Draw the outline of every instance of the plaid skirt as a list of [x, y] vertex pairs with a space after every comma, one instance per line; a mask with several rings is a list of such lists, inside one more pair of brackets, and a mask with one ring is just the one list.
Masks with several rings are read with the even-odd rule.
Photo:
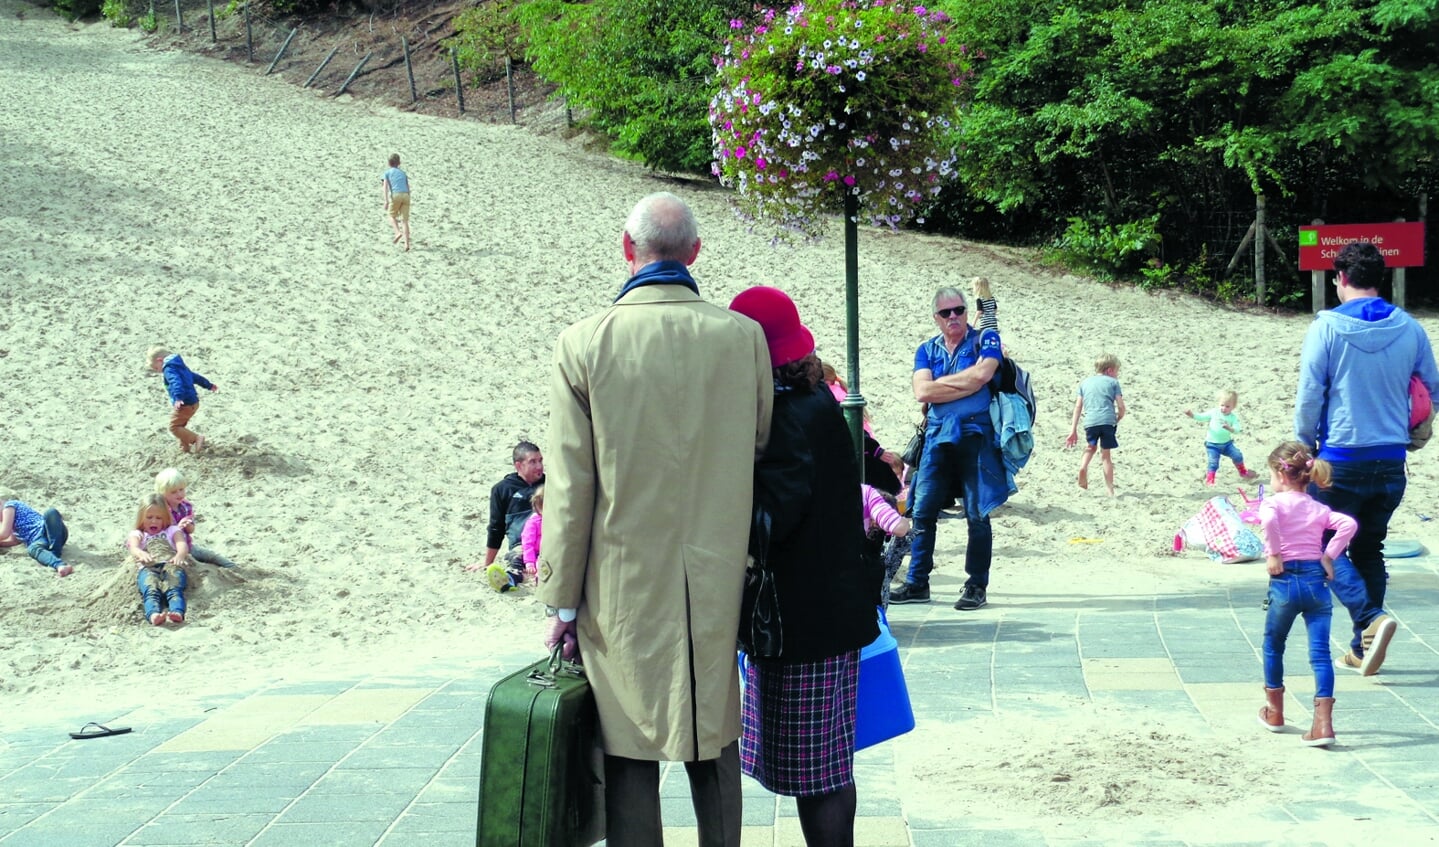
[[853, 763], [859, 650], [815, 662], [789, 664], [776, 661], [748, 660], [744, 673], [743, 726], [740, 751], [742, 770], [774, 794], [802, 797], [827, 794], [853, 784]]

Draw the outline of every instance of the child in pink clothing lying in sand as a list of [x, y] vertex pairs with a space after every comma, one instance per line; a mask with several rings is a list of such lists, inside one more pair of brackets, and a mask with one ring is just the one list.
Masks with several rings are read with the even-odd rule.
[[[190, 547], [183, 531], [174, 523], [163, 495], [149, 495], [141, 499], [134, 528], [127, 536], [126, 545], [130, 560], [138, 565], [137, 584], [143, 602], [145, 615], [153, 625], [160, 626], [166, 623], [183, 623], [186, 609], [184, 593], [188, 583], [185, 563], [190, 553]], [[162, 593], [166, 602], [166, 610], [161, 608]]]

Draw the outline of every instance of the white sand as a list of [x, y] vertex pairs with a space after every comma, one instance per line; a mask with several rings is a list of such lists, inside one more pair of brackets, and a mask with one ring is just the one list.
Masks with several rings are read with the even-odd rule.
[[[87, 715], [274, 680], [484, 660], [493, 647], [538, 644], [541, 611], [529, 596], [495, 595], [462, 566], [483, 556], [488, 487], [509, 470], [508, 450], [521, 435], [544, 440], [547, 361], [557, 331], [608, 302], [624, 279], [619, 228], [635, 199], [655, 189], [676, 190], [696, 207], [705, 246], [694, 270], [707, 297], [723, 304], [748, 284], [775, 284], [793, 294], [826, 359], [844, 359], [843, 252], [840, 233], [814, 246], [774, 249], [731, 217], [723, 190], [671, 180], [521, 129], [421, 116], [315, 94], [238, 67], [179, 53], [158, 53], [106, 25], [73, 26], [8, 0], [0, 4], [0, 87], [7, 204], [0, 214], [0, 386], [7, 412], [0, 448], [0, 494], [65, 513], [75, 574], [61, 581], [14, 549], [0, 554], [1, 723], [43, 713]], [[1290, 430], [1298, 351], [1309, 317], [1227, 309], [1177, 296], [1116, 289], [1042, 269], [1027, 252], [925, 236], [861, 232], [863, 386], [881, 440], [902, 447], [915, 413], [908, 382], [915, 346], [934, 331], [927, 312], [935, 286], [992, 278], [1010, 351], [1033, 373], [1040, 400], [1039, 445], [1010, 505], [997, 515], [993, 607], [1070, 589], [1115, 596], [1237, 587], [1260, 594], [1258, 569], [1163, 555], [1176, 528], [1215, 491], [1203, 488], [1203, 428], [1181, 414], [1209, 407], [1216, 388], [1237, 389], [1246, 430], [1238, 441], [1255, 467]], [[1150, 765], [1124, 760], [1138, 729], [1079, 705], [1064, 723], [1017, 716], [923, 728], [898, 748], [921, 793], [941, 807], [958, 791], [996, 794], [988, 815], [1085, 817], [1096, 834], [1118, 826], [1122, 841], [1150, 831], [1104, 809], [1134, 812], [1170, 803], [1232, 818], [1258, 783], [1280, 794], [1300, 775], [1246, 755], [1248, 728], [1216, 740], [1208, 728], [1155, 723], [1193, 765], [1137, 795], [1100, 789]], [[193, 476], [191, 497], [205, 518], [197, 539], [242, 564], [234, 576], [208, 570], [181, 629], [146, 626], [119, 545], [156, 471], [174, 464]], [[1074, 485], [1078, 454], [1062, 452], [1076, 385], [1102, 350], [1117, 353], [1130, 414], [1119, 427], [1118, 500], [1106, 497], [1096, 463], [1089, 492]], [[150, 344], [167, 343], [222, 390], [205, 396], [192, 425], [213, 446], [198, 458], [182, 455], [167, 432], [164, 388], [141, 360]], [[415, 250], [393, 248], [381, 210], [379, 172], [396, 150], [413, 180]], [[1006, 738], [1074, 775], [1037, 795], [1029, 779], [1005, 789], [995, 754]], [[1392, 534], [1415, 539], [1439, 488], [1433, 451], [1422, 453]], [[952, 523], [938, 539], [944, 589], [956, 594], [964, 534]], [[1196, 792], [1226, 772], [1245, 787]], [[1254, 697], [1236, 715], [1236, 728], [1251, 725]], [[1226, 463], [1219, 492], [1233, 492], [1236, 476]], [[1088, 742], [1066, 760], [1066, 737]]]

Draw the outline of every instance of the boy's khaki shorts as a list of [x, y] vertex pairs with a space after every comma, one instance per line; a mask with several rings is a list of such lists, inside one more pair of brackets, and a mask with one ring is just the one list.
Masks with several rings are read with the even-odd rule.
[[400, 221], [407, 221], [409, 216], [410, 204], [410, 195], [407, 193], [391, 193], [390, 198], [388, 213], [390, 217]]

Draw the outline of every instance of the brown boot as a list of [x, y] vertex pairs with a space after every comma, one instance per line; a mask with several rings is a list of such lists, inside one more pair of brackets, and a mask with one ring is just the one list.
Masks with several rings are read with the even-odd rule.
[[1314, 714], [1311, 729], [1302, 736], [1303, 743], [1307, 746], [1318, 747], [1327, 747], [1336, 741], [1332, 723], [1332, 713], [1335, 697], [1322, 697], [1314, 699]]
[[1286, 689], [1282, 686], [1277, 688], [1264, 688], [1266, 696], [1267, 705], [1259, 710], [1258, 717], [1260, 724], [1271, 732], [1282, 732], [1285, 726], [1283, 715], [1283, 696]]

